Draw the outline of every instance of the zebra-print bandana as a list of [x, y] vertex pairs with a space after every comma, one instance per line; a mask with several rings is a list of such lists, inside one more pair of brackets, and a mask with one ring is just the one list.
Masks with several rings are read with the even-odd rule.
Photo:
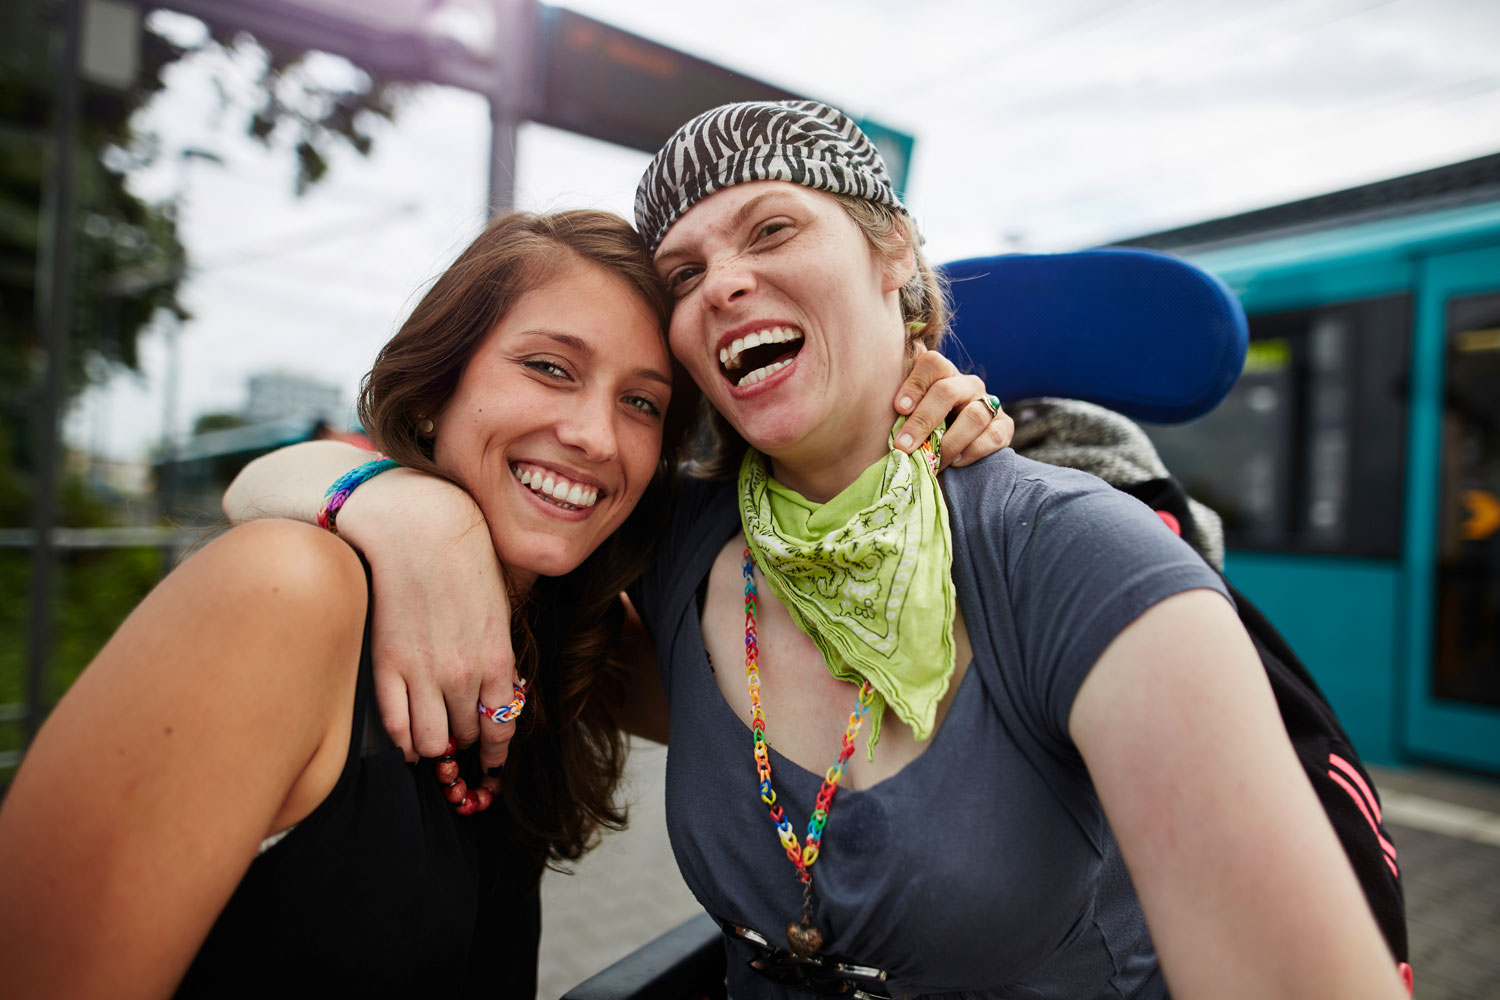
[[834, 108], [812, 101], [730, 103], [697, 116], [677, 131], [650, 163], [637, 188], [635, 210], [637, 227], [654, 255], [671, 226], [700, 200], [728, 186], [752, 181], [783, 180], [831, 193], [856, 196], [903, 211], [877, 148], [852, 120]]
[[[768, 459], [752, 448], [746, 453], [738, 481], [742, 528], [754, 561], [798, 628], [814, 640], [832, 676], [857, 685], [867, 679], [878, 693], [871, 709], [868, 753], [872, 760], [885, 704], [924, 741], [933, 731], [937, 706], [948, 689], [955, 665], [953, 630], [957, 592], [952, 577], [952, 537], [946, 509], [926, 449], [909, 456], [893, 447], [827, 504], [814, 503], [777, 482], [770, 474]], [[941, 427], [931, 437], [932, 455], [940, 453]]]

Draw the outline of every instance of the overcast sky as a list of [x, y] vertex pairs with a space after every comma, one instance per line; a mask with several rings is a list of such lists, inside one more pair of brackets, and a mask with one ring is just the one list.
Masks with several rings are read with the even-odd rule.
[[[1495, 0], [800, 0], [796, 3], [720, 4], [699, 0], [574, 0], [572, 8], [912, 133], [917, 139], [907, 198], [937, 260], [1014, 250], [1072, 249], [1277, 203], [1500, 151], [1500, 3]], [[481, 98], [451, 90], [424, 87], [401, 106], [396, 125], [379, 129], [372, 157], [339, 156], [327, 181], [301, 200], [292, 197], [291, 155], [267, 152], [238, 134], [240, 118], [224, 111], [209, 80], [237, 72], [236, 66], [175, 65], [167, 89], [142, 116], [141, 127], [160, 136], [166, 156], [131, 184], [149, 198], [184, 192], [183, 229], [194, 268], [183, 295], [194, 316], [179, 333], [179, 434], [202, 412], [240, 409], [248, 375], [275, 370], [310, 374], [340, 384], [351, 403], [359, 377], [424, 285], [479, 228], [485, 196], [489, 112]], [[645, 155], [529, 125], [521, 133], [516, 199], [522, 208], [600, 207], [627, 215]], [[168, 337], [159, 329], [142, 339], [143, 371], [86, 396], [66, 424], [71, 443], [122, 458], [139, 456], [163, 434]], [[224, 166], [172, 155], [185, 147], [213, 151]], [[336, 76], [349, 70], [330, 58], [313, 71]], [[192, 33], [193, 24], [177, 18], [171, 30]]]

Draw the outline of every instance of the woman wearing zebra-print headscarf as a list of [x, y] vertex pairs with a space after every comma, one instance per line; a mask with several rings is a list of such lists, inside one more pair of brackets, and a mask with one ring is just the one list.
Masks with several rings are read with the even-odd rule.
[[[930, 465], [895, 448], [906, 429], [880, 427], [879, 412], [923, 346], [936, 346], [946, 325], [942, 294], [921, 253], [921, 239], [867, 137], [840, 111], [810, 102], [729, 104], [690, 121], [655, 156], [637, 190], [637, 223], [675, 300], [669, 344], [721, 419], [706, 482], [682, 496], [655, 565], [632, 595], [659, 651], [672, 714], [666, 803], [675, 856], [691, 889], [727, 932], [730, 995], [739, 998], [860, 990], [874, 996], [1073, 997], [1246, 996], [1399, 997], [1401, 984], [1349, 865], [1290, 747], [1261, 664], [1215, 573], [1147, 508], [1094, 478], [1001, 452], [937, 480]], [[919, 455], [942, 452], [939, 432]]]

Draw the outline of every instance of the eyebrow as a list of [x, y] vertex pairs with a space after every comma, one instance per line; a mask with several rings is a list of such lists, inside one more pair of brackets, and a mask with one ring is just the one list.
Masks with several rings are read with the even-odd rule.
[[[521, 336], [541, 337], [550, 340], [593, 358], [598, 354], [592, 345], [585, 340], [573, 334], [545, 329], [529, 329], [521, 332]], [[633, 370], [631, 374], [648, 380], [657, 382], [669, 388], [673, 384], [670, 376], [658, 369], [642, 366]]]
[[[773, 189], [757, 195], [741, 205], [723, 228], [730, 230], [737, 229], [744, 223], [745, 219], [759, 210], [764, 202], [770, 199], [793, 196], [793, 192], [782, 189]], [[653, 262], [659, 265], [674, 258], [689, 255], [687, 250], [673, 247], [665, 252], [659, 252]]]

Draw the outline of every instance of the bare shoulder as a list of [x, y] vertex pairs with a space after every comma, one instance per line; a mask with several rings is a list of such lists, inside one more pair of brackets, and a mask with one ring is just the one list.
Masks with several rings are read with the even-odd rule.
[[299, 523], [259, 522], [228, 531], [171, 572], [126, 620], [53, 711], [33, 743], [0, 811], [0, 897], [17, 905], [0, 907], [0, 941], [25, 941], [24, 950], [0, 948], [0, 962], [35, 996], [111, 995], [122, 980], [143, 994], [168, 995], [267, 835], [301, 820], [329, 793], [348, 755], [367, 588], [358, 558], [339, 540]]
[[317, 528], [297, 522], [271, 519], [246, 523], [224, 533], [178, 566], [131, 616], [111, 643], [143, 650], [158, 647], [167, 660], [184, 664], [174, 685], [194, 687], [213, 676], [212, 683], [232, 689], [250, 682], [246, 697], [287, 708], [309, 700], [322, 703], [334, 716], [356, 673], [367, 605], [367, 582], [358, 556], [339, 539]]
[[248, 594], [267, 590], [277, 601], [307, 601], [327, 615], [349, 610], [364, 616], [364, 572], [356, 552], [334, 536], [314, 526], [285, 519], [263, 519], [236, 526], [206, 545], [176, 570], [197, 580], [212, 578], [242, 589]]

